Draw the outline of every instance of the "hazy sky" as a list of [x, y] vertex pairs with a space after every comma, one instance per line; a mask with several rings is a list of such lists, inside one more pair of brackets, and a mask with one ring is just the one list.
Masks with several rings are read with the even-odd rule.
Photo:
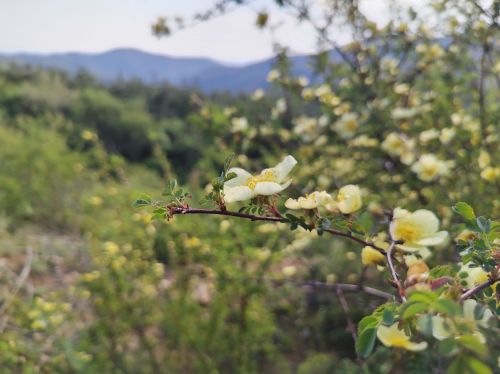
[[[272, 53], [271, 38], [269, 33], [258, 30], [254, 25], [257, 12], [264, 9], [271, 11], [276, 8], [271, 0], [255, 0], [250, 6], [241, 8], [224, 16], [182, 31], [170, 37], [159, 39], [151, 35], [150, 26], [159, 16], [189, 15], [196, 11], [207, 9], [215, 0], [0, 0], [0, 52], [64, 52], [71, 51], [98, 52], [119, 47], [131, 47], [158, 53], [177, 56], [203, 56], [230, 63], [242, 63], [268, 58]], [[277, 40], [291, 47], [292, 51], [298, 53], [309, 53], [315, 50], [316, 42], [314, 32], [306, 26], [298, 26], [293, 18], [280, 14], [273, 21], [282, 20], [286, 23], [276, 35]], [[366, 7], [375, 18], [381, 22], [385, 20], [386, 9], [381, 5], [383, 0], [365, 0]], [[399, 3], [418, 3], [424, 0], [398, 0]], [[347, 39], [340, 33], [336, 37], [341, 43]]]

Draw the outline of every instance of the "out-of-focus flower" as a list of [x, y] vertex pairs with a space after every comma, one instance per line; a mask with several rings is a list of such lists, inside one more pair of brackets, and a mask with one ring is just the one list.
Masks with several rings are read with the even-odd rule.
[[480, 174], [481, 178], [489, 182], [492, 182], [500, 178], [500, 167], [491, 167], [489, 166], [482, 170]]
[[444, 145], [445, 145], [449, 144], [456, 134], [456, 130], [455, 129], [451, 127], [452, 128], [446, 128], [442, 129], [440, 134], [439, 137], [440, 142]]
[[474, 266], [470, 263], [467, 263], [460, 268], [459, 273], [467, 273], [466, 277], [462, 279], [466, 288], [471, 288], [480, 284], [488, 280], [488, 273], [479, 266]]
[[247, 118], [243, 117], [236, 117], [232, 119], [232, 123], [231, 132], [235, 133], [244, 131], [248, 129], [248, 122]]
[[450, 169], [449, 163], [438, 159], [434, 154], [425, 154], [420, 157], [418, 161], [412, 165], [411, 170], [416, 173], [419, 178], [423, 181], [428, 182], [432, 181], [440, 177], [448, 174]]
[[319, 191], [315, 191], [310, 194], [308, 194], [304, 197], [300, 197], [297, 199], [293, 199], [289, 198], [285, 203], [285, 206], [289, 209], [295, 210], [298, 209], [315, 209], [323, 206], [333, 201], [333, 197], [325, 191], [317, 192]]
[[259, 101], [261, 99], [265, 96], [265, 91], [262, 89], [257, 89], [252, 93], [251, 98], [251, 100], [255, 101]]
[[396, 323], [390, 326], [386, 326], [382, 325], [378, 327], [377, 332], [377, 337], [385, 346], [389, 347], [393, 347], [402, 348], [406, 350], [413, 351], [419, 351], [423, 350], [427, 348], [427, 342], [416, 343], [411, 341], [409, 336], [402, 330], [398, 328], [398, 324]]
[[486, 150], [482, 149], [480, 150], [480, 154], [478, 158], [478, 162], [480, 169], [484, 169], [489, 166], [490, 166], [491, 162], [491, 157], [489, 153]]
[[[478, 305], [477, 301], [473, 299], [468, 299], [464, 301], [462, 309], [462, 316], [458, 317], [457, 322], [466, 322], [469, 327], [475, 329], [472, 333], [480, 342], [484, 344], [486, 340], [483, 334], [478, 329], [478, 327], [488, 328], [489, 320], [494, 316], [490, 309], [486, 309], [482, 315], [481, 319], [477, 319], [475, 311]], [[434, 338], [438, 340], [442, 340], [463, 334], [464, 332], [457, 328], [455, 321], [444, 316], [437, 315], [432, 317], [432, 329]], [[472, 321], [474, 324], [470, 325]]]
[[361, 192], [358, 185], [347, 185], [342, 187], [339, 191], [336, 200], [326, 205], [326, 208], [331, 211], [337, 210], [344, 214], [349, 214], [353, 213], [361, 208], [362, 204]]
[[424, 144], [429, 142], [430, 141], [438, 138], [440, 134], [440, 133], [438, 130], [434, 129], [428, 129], [430, 130], [426, 130], [420, 133], [419, 138], [420, 142]]
[[281, 162], [273, 168], [265, 169], [258, 175], [254, 176], [247, 171], [241, 168], [232, 168], [228, 170], [228, 174], [233, 172], [237, 176], [224, 184], [224, 200], [228, 203], [247, 200], [259, 195], [263, 195], [267, 196], [279, 193], [285, 189], [290, 185], [291, 180], [285, 180], [290, 172], [297, 163], [294, 157], [289, 155]]
[[399, 157], [402, 163], [406, 165], [413, 163], [415, 159], [415, 155], [414, 148], [415, 146], [414, 141], [409, 139], [405, 136], [401, 134], [394, 133], [390, 133], [385, 139], [382, 144], [381, 148], [390, 155]]
[[345, 113], [336, 121], [333, 127], [335, 131], [339, 134], [341, 138], [345, 139], [349, 139], [353, 137], [356, 133], [356, 132], [359, 127], [358, 117], [356, 113]]
[[390, 232], [393, 240], [401, 240], [405, 242], [397, 246], [405, 251], [412, 252], [418, 251], [425, 247], [438, 245], [444, 242], [448, 235], [448, 231], [438, 231], [439, 227], [439, 220], [433, 212], [424, 209], [418, 210], [413, 213], [401, 208], [396, 208], [393, 213], [393, 218], [390, 224]]
[[418, 112], [417, 108], [396, 108], [391, 112], [391, 117], [396, 120], [407, 119], [413, 117], [418, 114]]
[[267, 81], [269, 82], [273, 82], [280, 78], [281, 75], [279, 71], [274, 69], [270, 71], [269, 72], [267, 76]]
[[377, 250], [369, 246], [365, 246], [362, 250], [361, 255], [362, 264], [366, 266], [371, 265], [383, 265], [385, 261], [385, 256]]

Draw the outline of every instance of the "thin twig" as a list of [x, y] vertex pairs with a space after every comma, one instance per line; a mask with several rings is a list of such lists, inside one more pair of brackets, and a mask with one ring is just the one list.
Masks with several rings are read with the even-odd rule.
[[383, 291], [370, 287], [365, 286], [359, 287], [360, 286], [355, 284], [337, 283], [327, 283], [316, 281], [307, 281], [301, 282], [296, 284], [307, 287], [320, 288], [331, 290], [335, 290], [340, 289], [344, 291], [353, 292], [361, 292], [381, 298], [389, 300], [393, 299], [393, 295]]
[[[229, 216], [246, 219], [253, 221], [260, 221], [283, 222], [284, 218], [281, 217], [256, 215], [244, 213], [225, 210], [205, 209], [192, 208], [188, 207], [174, 207], [169, 209], [169, 213], [172, 215], [195, 214], [203, 214], [214, 215]], [[366, 246], [370, 246], [386, 256], [386, 251], [382, 248], [372, 243], [354, 236], [348, 232], [343, 232], [332, 229], [323, 230], [335, 236], [344, 237], [357, 242]]]
[[339, 299], [340, 304], [345, 314], [346, 321], [347, 323], [347, 328], [351, 334], [353, 340], [355, 344], [357, 340], [357, 330], [355, 325], [350, 316], [350, 311], [349, 306], [345, 297], [340, 287], [336, 287], [336, 292]]
[[471, 297], [480, 291], [494, 284], [500, 280], [500, 279], [497, 273], [497, 277], [491, 277], [486, 281], [476, 286], [469, 289], [461, 295], [460, 300], [461, 301], [463, 301]]
[[398, 275], [394, 267], [392, 260], [392, 253], [395, 247], [396, 242], [392, 240], [391, 240], [389, 248], [388, 248], [386, 257], [388, 265], [389, 268], [393, 279], [398, 289], [398, 292], [400, 297], [403, 302], [407, 302], [406, 301], [405, 293]]

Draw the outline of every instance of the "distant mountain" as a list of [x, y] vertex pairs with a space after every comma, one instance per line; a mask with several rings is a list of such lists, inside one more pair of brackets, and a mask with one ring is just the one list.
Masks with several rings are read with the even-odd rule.
[[[181, 58], [149, 53], [134, 49], [116, 49], [102, 53], [78, 53], [38, 54], [25, 53], [11, 54], [0, 54], [0, 61], [5, 63], [14, 62], [19, 64], [58, 69], [74, 74], [82, 70], [87, 71], [104, 82], [110, 82], [120, 79], [126, 80], [137, 79], [150, 84], [166, 82], [174, 85], [195, 87], [205, 92], [225, 91], [233, 93], [251, 92], [258, 88], [268, 88], [268, 83], [265, 78], [272, 67], [273, 59], [238, 67], [227, 66], [206, 58]], [[293, 74], [302, 75], [312, 79], [312, 71], [308, 65], [308, 56], [295, 56], [291, 58]]]

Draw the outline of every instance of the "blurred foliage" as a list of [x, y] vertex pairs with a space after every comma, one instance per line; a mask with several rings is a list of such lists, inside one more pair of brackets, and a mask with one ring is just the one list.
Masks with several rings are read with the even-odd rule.
[[[151, 214], [132, 207], [132, 201], [145, 192], [154, 195], [174, 176], [193, 193], [193, 206], [202, 201], [205, 187], [218, 175], [229, 153], [237, 154], [232, 164], [257, 171], [291, 153], [299, 160], [289, 192], [294, 197], [319, 188], [331, 191], [349, 183], [360, 184], [367, 210], [383, 218], [383, 209], [398, 207], [434, 210], [453, 238], [482, 223], [472, 223], [450, 210], [456, 201], [467, 201], [480, 216], [499, 217], [500, 205], [499, 99], [498, 26], [469, 1], [441, 1], [434, 4], [440, 28], [431, 31], [416, 13], [394, 14], [394, 20], [381, 28], [368, 20], [351, 1], [334, 2], [333, 10], [351, 24], [356, 40], [341, 50], [346, 60], [332, 57], [328, 50], [310, 58], [316, 70], [314, 83], [291, 75], [286, 51], [280, 52], [269, 76], [273, 88], [247, 96], [207, 95], [166, 85], [151, 87], [138, 82], [117, 82], [105, 87], [83, 71], [76, 76], [19, 66], [0, 67], [0, 365], [2, 372], [37, 373], [255, 373], [332, 373], [443, 372], [453, 358], [393, 350], [381, 346], [366, 360], [358, 359], [335, 292], [301, 286], [304, 281], [357, 283], [363, 272], [363, 283], [392, 292], [374, 267], [362, 272], [361, 249], [356, 244], [299, 230], [290, 232], [285, 224], [258, 224], [200, 217], [178, 217], [171, 222], [153, 222]], [[474, 346], [452, 363], [449, 372], [458, 373], [466, 365], [474, 373], [484, 369], [479, 360], [492, 367], [497, 366], [498, 328], [483, 331], [491, 343], [488, 356]], [[346, 294], [354, 323], [384, 302], [368, 295]], [[433, 251], [429, 264], [456, 263], [466, 244], [451, 242]], [[272, 17], [259, 13], [259, 28], [272, 27]], [[296, 11], [295, 2], [281, 2], [282, 6]], [[172, 32], [164, 22], [160, 32]]]

